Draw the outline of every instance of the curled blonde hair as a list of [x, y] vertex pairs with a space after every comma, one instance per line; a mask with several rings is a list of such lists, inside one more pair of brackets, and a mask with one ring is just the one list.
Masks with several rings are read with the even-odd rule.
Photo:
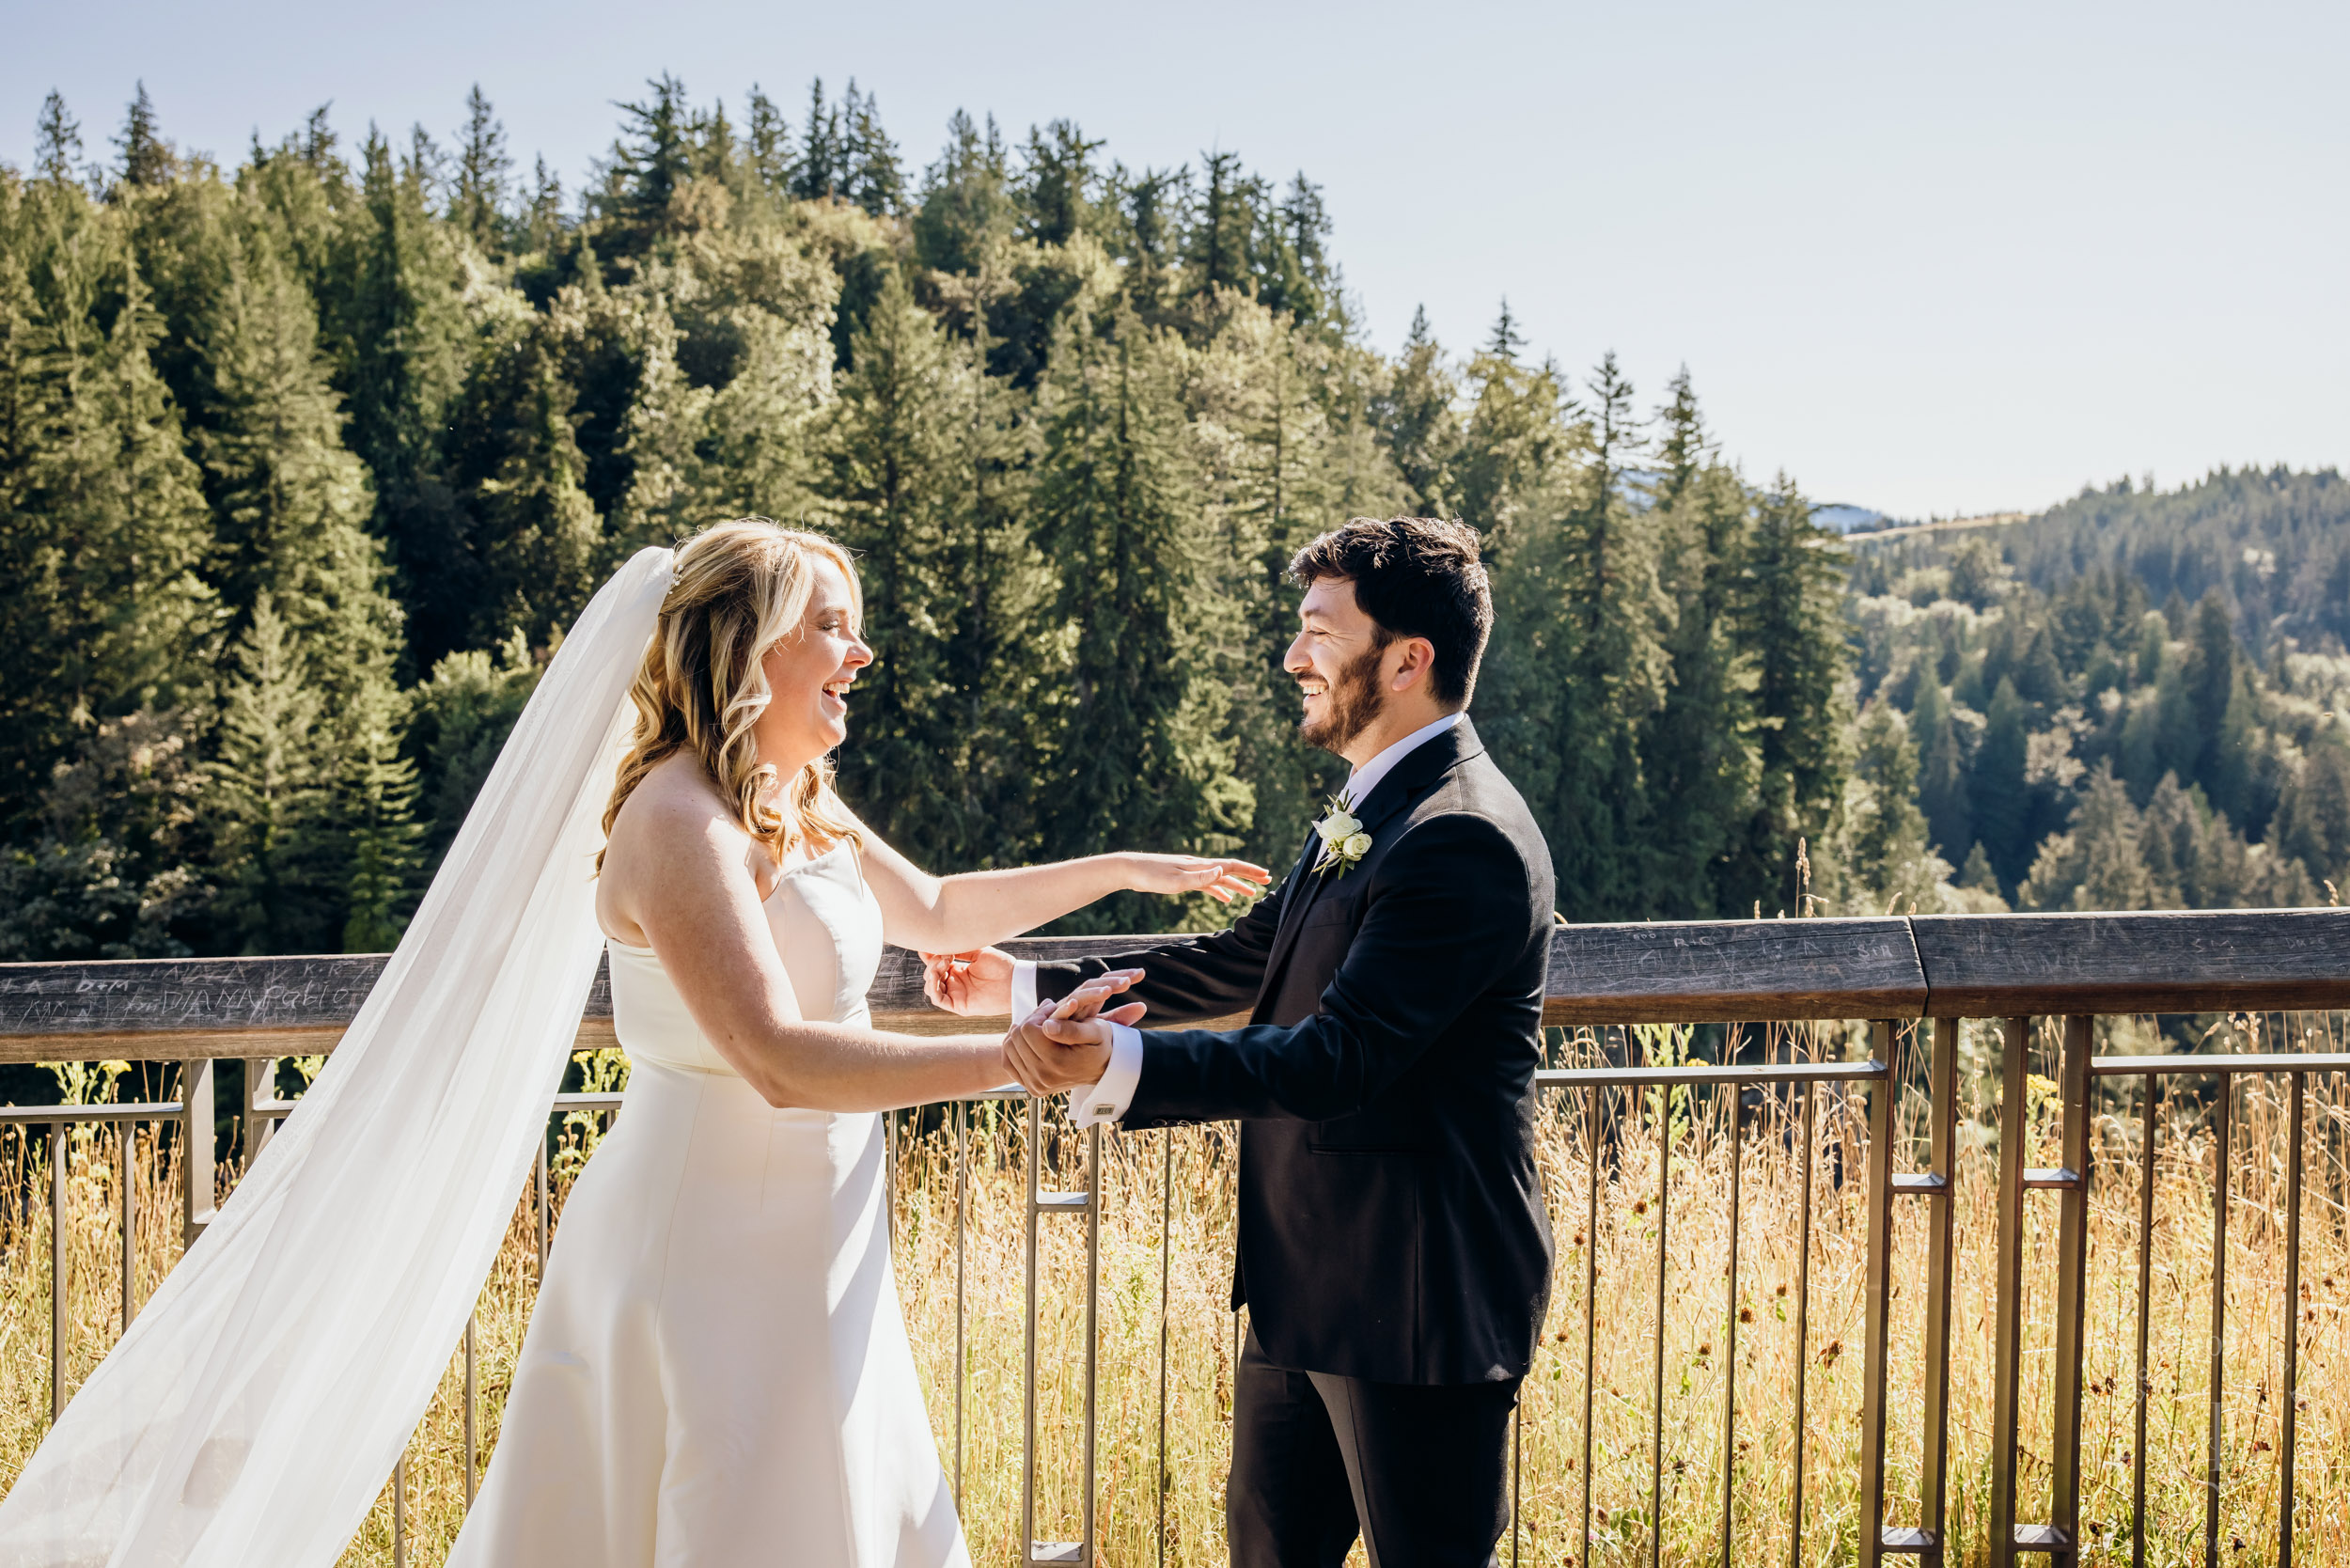
[[629, 689], [638, 717], [602, 823], [607, 839], [624, 802], [652, 769], [677, 752], [690, 749], [733, 808], [737, 823], [779, 863], [803, 840], [824, 847], [856, 838], [855, 823], [830, 791], [833, 771], [828, 757], [808, 761], [779, 792], [775, 788], [778, 769], [759, 760], [753, 728], [774, 698], [762, 664], [768, 651], [803, 631], [820, 558], [835, 563], [849, 584], [854, 614], [861, 619], [861, 592], [856, 572], [845, 550], [831, 539], [760, 518], [743, 518], [707, 527], [678, 547], [674, 581], [663, 603], [652, 641]]

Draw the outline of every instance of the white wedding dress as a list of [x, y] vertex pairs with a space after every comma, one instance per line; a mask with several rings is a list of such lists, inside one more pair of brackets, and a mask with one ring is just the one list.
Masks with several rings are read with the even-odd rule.
[[[888, 1247], [885, 1143], [880, 1116], [773, 1108], [708, 1045], [652, 950], [608, 941], [615, 1030], [632, 1063], [623, 1106], [566, 1204], [484, 1485], [449, 1561], [459, 1568], [964, 1568], [966, 1552], [930, 1428], [898, 1302]], [[787, 869], [764, 908], [805, 1016], [859, 1025], [882, 945], [881, 917], [850, 843]]]

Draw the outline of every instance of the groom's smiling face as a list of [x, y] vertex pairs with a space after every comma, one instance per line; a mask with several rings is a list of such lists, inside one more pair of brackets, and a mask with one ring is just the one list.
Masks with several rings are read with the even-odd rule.
[[1383, 655], [1390, 639], [1356, 602], [1351, 579], [1324, 577], [1309, 585], [1300, 607], [1301, 630], [1287, 652], [1283, 666], [1299, 683], [1302, 708], [1299, 733], [1306, 743], [1339, 753], [1379, 716], [1384, 698], [1381, 679]]

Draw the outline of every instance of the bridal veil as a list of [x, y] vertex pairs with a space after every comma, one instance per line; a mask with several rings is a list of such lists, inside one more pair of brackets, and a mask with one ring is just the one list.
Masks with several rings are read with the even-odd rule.
[[673, 568], [669, 550], [640, 551], [595, 596], [549, 666], [386, 968], [321, 1074], [210, 1226], [69, 1405], [0, 1507], [0, 1560], [30, 1568], [327, 1568], [346, 1547], [425, 1411], [508, 1227], [562, 1074], [603, 942], [593, 917], [593, 859], [628, 721], [625, 693], [650, 642]]

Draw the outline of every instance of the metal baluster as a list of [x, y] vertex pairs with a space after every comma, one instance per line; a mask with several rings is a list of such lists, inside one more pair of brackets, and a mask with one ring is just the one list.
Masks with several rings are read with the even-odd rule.
[[955, 1450], [954, 1485], [958, 1513], [964, 1506], [964, 1404], [967, 1371], [965, 1242], [967, 1213], [967, 1151], [970, 1102], [959, 1102], [956, 1106], [955, 1284]]
[[[1743, 1086], [1730, 1085], [1730, 1236], [1726, 1295], [1726, 1333], [1724, 1365], [1721, 1531], [1722, 1568], [1733, 1568], [1733, 1502], [1735, 1462], [1736, 1378], [1739, 1310], [1738, 1270], [1742, 1185]], [[1731, 1027], [1725, 1043], [1724, 1060], [1735, 1060], [1735, 1025]]]
[[1585, 1231], [1586, 1268], [1583, 1346], [1585, 1375], [1582, 1428], [1583, 1516], [1581, 1561], [1589, 1568], [1590, 1558], [1594, 1477], [1592, 1471], [1593, 1435], [1592, 1429], [1595, 1376], [1595, 1303], [1600, 1132], [1600, 1101], [1604, 1090], [1600, 1085], [1592, 1085], [1587, 1095], [1587, 1224]]
[[1939, 1185], [1929, 1189], [1929, 1273], [1924, 1340], [1926, 1376], [1920, 1510], [1920, 1525], [1932, 1539], [1923, 1555], [1937, 1566], [1948, 1559], [1947, 1513], [1949, 1375], [1953, 1284], [1953, 1241], [1956, 1178], [1956, 1070], [1962, 1023], [1955, 1018], [1935, 1019], [1930, 1077], [1930, 1154], [1933, 1179]]
[[211, 1058], [196, 1058], [183, 1062], [181, 1076], [182, 1128], [183, 1243], [191, 1246], [214, 1215], [214, 1065]]
[[1161, 1250], [1162, 1270], [1158, 1369], [1157, 1496], [1156, 1552], [1157, 1568], [1164, 1568], [1166, 1550], [1166, 1511], [1168, 1472], [1167, 1443], [1167, 1419], [1171, 1231], [1172, 1161], [1173, 1130], [1163, 1132], [1163, 1171]]
[[1523, 1445], [1523, 1402], [1521, 1397], [1512, 1405], [1511, 1518], [1512, 1568], [1518, 1568], [1520, 1558], [1520, 1515], [1522, 1496]]
[[464, 1406], [463, 1413], [464, 1509], [468, 1513], [475, 1498], [477, 1441], [476, 1416], [478, 1398], [476, 1330], [476, 1315], [469, 1313], [463, 1342], [464, 1382]]
[[1658, 1148], [1658, 1235], [1655, 1294], [1655, 1319], [1656, 1336], [1653, 1373], [1652, 1482], [1650, 1518], [1650, 1568], [1661, 1568], [1661, 1469], [1663, 1412], [1662, 1402], [1665, 1328], [1665, 1296], [1668, 1269], [1671, 1089], [1659, 1088], [1657, 1097], [1655, 1136]]
[[2025, 1150], [2028, 1128], [2027, 1084], [2030, 1019], [2018, 1017], [2005, 1020], [2000, 1112], [2000, 1164], [1995, 1310], [1995, 1408], [1991, 1432], [1993, 1482], [1989, 1524], [1992, 1568], [2008, 1568], [2015, 1555], [2018, 1397]]
[[2049, 1521], [2060, 1560], [2078, 1561], [2081, 1424], [2089, 1184], [2091, 1181], [2089, 1065], [2093, 1044], [2093, 1018], [2074, 1014], [2065, 1019], [2060, 1081], [2062, 1157], [2058, 1178], [2070, 1177], [2069, 1184], [2059, 1185], [2059, 1216], [2053, 1473]]
[[70, 1266], [66, 1237], [69, 1222], [68, 1164], [70, 1157], [69, 1122], [58, 1121], [51, 1122], [51, 1268], [52, 1320], [51, 1422], [60, 1418], [65, 1402], [64, 1381], [69, 1325]]
[[1089, 1565], [1095, 1560], [1096, 1527], [1098, 1334], [1099, 1275], [1103, 1130], [1098, 1121], [1089, 1129], [1088, 1150], [1086, 1342], [1083, 1447], [1082, 1541], [1079, 1560]]
[[2218, 1549], [2222, 1451], [2227, 1213], [2230, 1200], [2229, 1163], [2233, 1077], [2222, 1074], [2220, 1093], [2215, 1107], [2214, 1222], [2209, 1402], [2210, 1448], [2206, 1482], [2207, 1491], [2205, 1560], [2210, 1564], [2219, 1563]]
[[406, 1524], [407, 1458], [404, 1451], [396, 1463], [393, 1479], [393, 1555], [394, 1568], [405, 1568], [407, 1559]]
[[2150, 1073], [2144, 1078], [2145, 1093], [2141, 1123], [2137, 1339], [2137, 1386], [2133, 1462], [2132, 1568], [2146, 1568], [2146, 1474], [2148, 1454], [2146, 1433], [2151, 1388], [2149, 1353], [2152, 1245], [2158, 1078]]
[[1882, 1047], [1886, 1074], [1871, 1087], [1868, 1130], [1869, 1144], [1865, 1196], [1868, 1225], [1864, 1311], [1865, 1350], [1861, 1450], [1859, 1560], [1864, 1568], [1874, 1568], [1883, 1556], [1887, 1366], [1889, 1351], [1889, 1261], [1891, 1217], [1892, 1108], [1898, 1087], [1891, 1065], [1898, 1059], [1895, 1021], [1882, 1020], [1873, 1025]]
[[126, 1121], [121, 1125], [119, 1144], [120, 1171], [119, 1187], [121, 1254], [121, 1326], [126, 1333], [136, 1313], [136, 1206], [137, 1134], [135, 1123]]
[[274, 1099], [274, 1085], [276, 1058], [246, 1058], [243, 1063], [245, 1113], [246, 1165], [248, 1169], [265, 1149], [274, 1130], [276, 1120], [259, 1108], [266, 1103]]
[[2290, 1077], [2287, 1228], [2284, 1321], [2284, 1372], [2280, 1423], [2280, 1512], [2279, 1568], [2291, 1568], [2294, 1560], [2296, 1406], [2298, 1359], [2300, 1232], [2304, 1157], [2305, 1076], [2296, 1071]]
[[537, 1283], [543, 1289], [551, 1239], [550, 1215], [550, 1183], [549, 1159], [545, 1131], [542, 1126], [537, 1149], [534, 1171], [535, 1220], [537, 1253]]
[[[1803, 1529], [1808, 1367], [1808, 1303], [1811, 1253], [1813, 1165], [1816, 1152], [1814, 1085], [1806, 1084], [1802, 1090], [1799, 1256], [1796, 1300], [1791, 1568], [1803, 1568]], [[1791, 1039], [1791, 1062], [1794, 1051]]]
[[[1044, 1193], [1041, 1186], [1041, 1100], [1027, 1096], [1026, 1275], [1025, 1336], [1024, 1444], [1022, 1469], [1022, 1503], [1024, 1562], [1091, 1564], [1094, 1542], [1096, 1342], [1097, 1335], [1101, 1136], [1099, 1126], [1088, 1130], [1088, 1189], [1072, 1193]], [[1045, 1212], [1084, 1211], [1088, 1216], [1088, 1257], [1081, 1539], [1073, 1543], [1044, 1543], [1035, 1537], [1036, 1324], [1041, 1219]]]

